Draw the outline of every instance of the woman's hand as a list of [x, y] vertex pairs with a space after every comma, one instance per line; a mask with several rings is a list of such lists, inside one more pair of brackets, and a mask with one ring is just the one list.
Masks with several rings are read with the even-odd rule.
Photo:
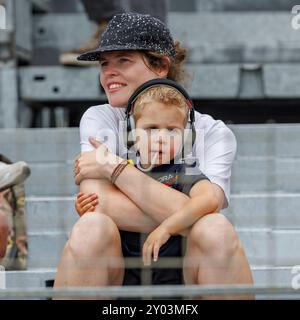
[[161, 246], [167, 242], [171, 236], [171, 235], [165, 227], [166, 226], [160, 225], [155, 230], [150, 233], [145, 242], [143, 246], [143, 261], [145, 266], [149, 266], [151, 265], [152, 253], [153, 255], [153, 259], [155, 263], [158, 259], [159, 251]]
[[124, 160], [120, 157], [116, 155], [109, 151], [105, 144], [101, 143], [93, 138], [89, 138], [90, 143], [95, 147], [95, 150], [88, 152], [83, 153], [76, 157], [75, 161], [74, 170], [74, 174], [75, 182], [78, 186], [82, 180], [87, 179], [104, 179], [102, 178], [110, 179], [112, 173], [116, 166]]
[[89, 194], [79, 193], [76, 198], [75, 205], [76, 210], [80, 216], [81, 216], [87, 212], [93, 212], [98, 204], [98, 196], [95, 194]]

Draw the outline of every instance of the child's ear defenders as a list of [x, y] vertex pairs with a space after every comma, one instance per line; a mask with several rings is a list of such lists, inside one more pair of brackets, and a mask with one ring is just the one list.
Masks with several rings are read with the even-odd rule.
[[189, 108], [189, 115], [187, 124], [186, 129], [189, 129], [189, 133], [185, 140], [186, 141], [191, 141], [192, 143], [185, 144], [185, 148], [184, 153], [186, 155], [190, 154], [193, 150], [186, 150], [193, 147], [196, 137], [195, 125], [194, 127], [195, 119], [195, 115], [193, 103], [185, 89], [180, 85], [174, 81], [167, 79], [163, 79], [159, 78], [148, 81], [137, 88], [134, 92], [129, 99], [126, 111], [125, 125], [124, 132], [124, 138], [125, 145], [129, 151], [136, 142], [135, 131], [135, 122], [134, 117], [132, 113], [133, 106], [139, 95], [148, 89], [153, 87], [160, 86], [168, 86], [174, 88], [185, 97], [187, 104]]

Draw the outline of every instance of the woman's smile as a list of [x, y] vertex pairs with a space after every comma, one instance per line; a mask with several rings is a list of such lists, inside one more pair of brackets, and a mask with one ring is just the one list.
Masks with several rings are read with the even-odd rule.
[[109, 93], [113, 93], [119, 91], [121, 91], [119, 90], [126, 86], [126, 84], [118, 82], [111, 82], [107, 84], [107, 89]]

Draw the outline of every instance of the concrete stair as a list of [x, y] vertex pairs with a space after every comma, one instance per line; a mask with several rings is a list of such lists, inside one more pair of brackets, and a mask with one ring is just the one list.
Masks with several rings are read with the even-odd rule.
[[[6, 284], [8, 288], [41, 287], [45, 285], [45, 281], [53, 279], [55, 275], [56, 269], [54, 268], [36, 268], [31, 270], [23, 271], [7, 271]], [[290, 283], [292, 276], [292, 267], [252, 267], [254, 279], [257, 284], [282, 285], [282, 286]]]
[[[300, 194], [243, 194], [239, 195], [233, 195], [230, 208], [223, 212], [236, 227], [245, 247], [250, 263], [255, 266], [267, 265], [271, 266], [296, 265], [299, 259], [297, 243], [297, 238], [300, 242], [300, 231], [294, 227], [300, 224], [300, 217], [297, 213], [297, 209], [299, 208]], [[68, 236], [70, 230], [78, 218], [74, 208], [74, 197], [62, 197], [58, 198], [52, 197], [47, 198], [37, 197], [29, 197], [27, 200], [27, 209], [28, 229], [30, 246], [29, 267], [55, 267], [58, 262], [59, 254], [63, 248]], [[284, 215], [282, 213], [282, 208], [291, 208]], [[288, 246], [289, 250], [285, 251]]]
[[[237, 137], [238, 145], [238, 153], [233, 167], [231, 207], [222, 211], [236, 227], [244, 246], [253, 271], [255, 283], [261, 285], [283, 285], [290, 286], [293, 278], [292, 267], [300, 263], [300, 253], [298, 243], [300, 243], [300, 192], [298, 168], [300, 161], [300, 150], [299, 145], [300, 125], [283, 125], [272, 124], [268, 125], [232, 125], [231, 128]], [[79, 152], [79, 138], [78, 129], [3, 129], [0, 133], [1, 152], [15, 160], [22, 159], [28, 161], [32, 169], [32, 175], [26, 182], [27, 202], [26, 200], [29, 247], [28, 271], [7, 272], [7, 287], [44, 286], [45, 281], [53, 278], [58, 261], [71, 229], [78, 218], [74, 208], [74, 196], [79, 191], [73, 180], [73, 159]]]
[[[233, 168], [232, 185], [232, 193], [271, 192], [300, 192], [300, 187], [299, 182], [300, 174], [296, 171], [300, 163], [300, 159], [285, 159], [281, 160], [273, 159], [257, 159], [248, 157], [236, 161]], [[73, 195], [78, 192], [78, 188], [73, 181], [73, 163], [30, 163], [32, 168], [32, 174], [27, 183], [27, 189], [29, 194], [39, 196], [46, 196], [50, 194], [54, 196]], [[47, 179], [47, 184], [44, 183]]]
[[[292, 99], [299, 98], [300, 70], [300, 63], [272, 63], [257, 65], [252, 65], [241, 63], [214, 63], [208, 64], [196, 61], [195, 63], [191, 62], [187, 65], [187, 70], [193, 79], [193, 82], [189, 89], [190, 96], [194, 99], [260, 99], [268, 98], [277, 99]], [[56, 106], [60, 104], [73, 106], [78, 105], [82, 106], [87, 103], [89, 105], [100, 101], [105, 102], [107, 100], [102, 89], [99, 84], [99, 68], [90, 66], [89, 70], [71, 67], [53, 66], [41, 67], [31, 66], [29, 67], [20, 67], [18, 77], [20, 84], [20, 97], [27, 103], [35, 104], [40, 103], [44, 103], [51, 106]], [[197, 107], [201, 110], [201, 105]]]

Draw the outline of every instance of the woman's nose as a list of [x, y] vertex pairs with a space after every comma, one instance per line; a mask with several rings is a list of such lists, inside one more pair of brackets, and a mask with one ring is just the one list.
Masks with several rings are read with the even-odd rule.
[[103, 69], [101, 72], [106, 76], [110, 76], [117, 75], [118, 73], [117, 69], [112, 65], [109, 65], [104, 68]]

